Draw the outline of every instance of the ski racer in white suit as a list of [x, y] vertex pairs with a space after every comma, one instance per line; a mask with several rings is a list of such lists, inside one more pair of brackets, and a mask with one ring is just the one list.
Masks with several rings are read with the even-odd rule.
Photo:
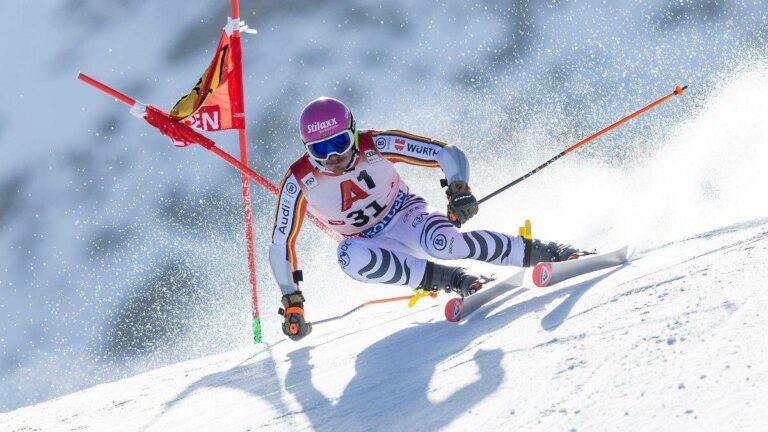
[[[281, 313], [284, 317], [283, 332], [295, 341], [309, 334], [312, 326], [304, 320], [304, 297], [298, 286], [303, 277], [298, 265], [295, 244], [307, 206], [329, 227], [344, 236], [337, 249], [339, 265], [345, 273], [354, 279], [365, 282], [403, 285], [430, 290], [446, 289], [466, 296], [480, 288], [480, 277], [461, 268], [448, 266], [429, 261], [429, 257], [445, 260], [475, 259], [499, 265], [530, 266], [542, 261], [562, 261], [580, 252], [567, 246], [482, 230], [461, 232], [457, 228], [478, 212], [478, 204], [469, 187], [469, 163], [460, 148], [434, 140], [400, 131], [357, 130], [350, 110], [340, 101], [330, 98], [320, 98], [311, 102], [303, 111], [300, 121], [300, 134], [307, 152], [291, 165], [280, 185], [269, 257], [274, 276], [283, 293]], [[446, 177], [448, 204], [447, 214], [431, 208], [424, 199], [412, 193], [394, 168], [397, 161], [427, 167], [440, 167]]]

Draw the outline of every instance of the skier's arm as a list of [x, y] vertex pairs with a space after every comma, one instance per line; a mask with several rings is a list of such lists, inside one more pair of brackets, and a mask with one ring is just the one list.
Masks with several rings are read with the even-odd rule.
[[454, 225], [460, 226], [476, 214], [479, 209], [477, 201], [468, 185], [469, 177], [469, 163], [463, 151], [457, 147], [426, 137], [417, 136], [401, 131], [392, 130], [378, 133], [373, 136], [375, 145], [388, 160], [422, 166], [440, 166], [445, 176], [448, 188], [446, 192], [449, 202], [447, 212], [448, 217]]
[[305, 321], [303, 304], [305, 300], [299, 288], [299, 283], [301, 279], [295, 247], [295, 243], [306, 211], [306, 200], [294, 176], [289, 172], [285, 176], [280, 186], [275, 215], [272, 239], [272, 243], [269, 250], [269, 258], [271, 267], [276, 280], [283, 294], [281, 301], [282, 307], [279, 312], [285, 318], [281, 330], [293, 340], [301, 339], [311, 332], [311, 324]]
[[374, 134], [373, 140], [380, 152], [389, 160], [393, 162], [403, 162], [413, 165], [429, 167], [441, 167], [448, 184], [458, 181], [469, 182], [469, 163], [463, 151], [457, 147], [428, 137], [420, 136], [397, 130], [389, 130], [380, 132]]
[[275, 279], [283, 294], [290, 294], [299, 289], [297, 273], [299, 271], [295, 245], [306, 210], [306, 201], [295, 177], [289, 172], [285, 176], [280, 186], [275, 212], [271, 246], [269, 250], [269, 260]]

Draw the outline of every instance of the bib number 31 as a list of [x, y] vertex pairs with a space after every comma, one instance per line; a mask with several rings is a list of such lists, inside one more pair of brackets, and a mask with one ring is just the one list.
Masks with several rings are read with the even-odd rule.
[[[346, 211], [350, 209], [355, 202], [368, 198], [370, 195], [352, 180], [349, 179], [342, 182], [340, 185], [342, 200], [342, 211]], [[365, 206], [365, 209], [369, 209], [373, 211], [372, 216], [367, 215], [364, 210], [357, 210], [347, 213], [346, 218], [352, 220], [351, 224], [356, 227], [362, 227], [369, 223], [371, 217], [377, 217], [385, 210], [386, 206], [382, 206], [376, 200]], [[356, 179], [370, 190], [376, 186], [373, 180], [364, 169]]]
[[[353, 220], [352, 225], [356, 227], [360, 227], [364, 226], [369, 223], [370, 217], [362, 210], [357, 210], [347, 214], [346, 217]], [[382, 206], [375, 200], [369, 204], [364, 208], [368, 209], [372, 209], [373, 213], [372, 217], [376, 217], [380, 214], [385, 210], [386, 206]]]

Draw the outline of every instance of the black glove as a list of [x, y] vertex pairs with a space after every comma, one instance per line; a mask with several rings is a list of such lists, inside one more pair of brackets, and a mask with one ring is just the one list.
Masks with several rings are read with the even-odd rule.
[[479, 207], [477, 200], [472, 193], [468, 185], [462, 181], [454, 181], [448, 187], [446, 194], [448, 198], [448, 204], [447, 215], [452, 224], [458, 227], [467, 222], [470, 218], [478, 213]]
[[297, 290], [292, 293], [283, 295], [281, 302], [283, 307], [278, 310], [279, 314], [284, 316], [284, 321], [282, 327], [283, 332], [293, 340], [297, 341], [310, 334], [312, 330], [312, 324], [304, 321], [304, 314], [303, 303], [305, 300], [300, 290]]

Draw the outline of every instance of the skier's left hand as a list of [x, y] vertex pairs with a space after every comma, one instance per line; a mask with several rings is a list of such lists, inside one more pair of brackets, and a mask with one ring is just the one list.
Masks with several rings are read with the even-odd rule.
[[446, 194], [449, 200], [447, 213], [448, 217], [452, 224], [458, 227], [467, 222], [470, 218], [478, 213], [479, 207], [477, 200], [466, 183], [462, 181], [454, 181], [448, 187]]

